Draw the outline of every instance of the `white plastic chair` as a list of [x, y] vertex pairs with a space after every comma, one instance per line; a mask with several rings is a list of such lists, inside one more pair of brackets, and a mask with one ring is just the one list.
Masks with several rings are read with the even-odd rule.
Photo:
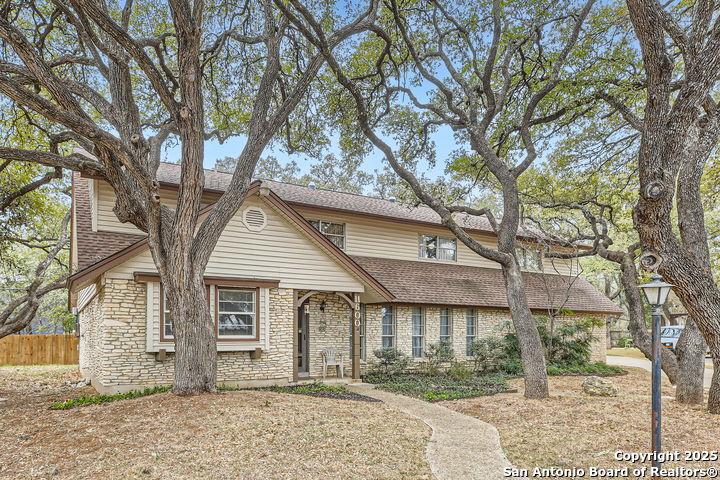
[[323, 379], [326, 379], [327, 369], [328, 366], [334, 366], [338, 369], [340, 378], [344, 378], [344, 363], [343, 354], [337, 352], [335, 348], [328, 348], [321, 350], [322, 361], [323, 375]]

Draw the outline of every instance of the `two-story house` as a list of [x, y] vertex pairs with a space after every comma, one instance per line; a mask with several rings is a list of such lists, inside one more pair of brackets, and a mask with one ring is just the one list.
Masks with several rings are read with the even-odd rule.
[[[332, 347], [343, 354], [350, 378], [359, 378], [362, 369], [375, 359], [372, 352], [383, 347], [396, 347], [420, 362], [428, 345], [443, 339], [451, 340], [456, 357], [467, 358], [472, 340], [495, 333], [510, 320], [503, 279], [498, 266], [469, 250], [439, 223], [439, 217], [430, 208], [408, 206], [375, 198], [262, 180], [253, 183], [244, 203], [223, 233], [204, 272], [210, 310], [216, 326], [219, 383], [252, 385], [292, 382], [321, 375], [321, 350]], [[130, 224], [119, 222], [112, 210], [115, 199], [113, 190], [104, 180], [74, 175], [73, 186], [70, 303], [79, 317], [80, 369], [100, 392], [114, 392], [173, 382], [173, 325], [163, 300], [163, 290], [143, 233]], [[559, 308], [573, 316], [604, 316], [620, 314], [620, 309], [580, 276], [574, 262], [548, 260], [530, 241], [521, 256], [528, 270], [525, 279], [531, 308], [540, 315]], [[162, 163], [158, 172], [162, 201], [172, 208], [181, 167]], [[491, 246], [496, 242], [491, 228], [482, 218], [460, 216], [459, 221], [479, 242]], [[230, 175], [207, 170], [204, 204], [211, 205], [229, 184]], [[605, 332], [599, 330], [593, 357], [604, 360]]]

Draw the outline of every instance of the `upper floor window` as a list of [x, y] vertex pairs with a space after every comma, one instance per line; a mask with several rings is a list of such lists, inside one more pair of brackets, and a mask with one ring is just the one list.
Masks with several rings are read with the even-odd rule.
[[542, 271], [542, 254], [540, 250], [521, 247], [516, 247], [516, 255], [519, 264], [522, 270], [539, 272]]
[[421, 235], [419, 238], [419, 258], [428, 259], [432, 259], [450, 261], [456, 261], [457, 257], [457, 246], [456, 239], [434, 235]]
[[310, 223], [328, 239], [341, 249], [345, 250], [345, 224], [339, 223], [335, 223], [319, 220], [310, 220]]

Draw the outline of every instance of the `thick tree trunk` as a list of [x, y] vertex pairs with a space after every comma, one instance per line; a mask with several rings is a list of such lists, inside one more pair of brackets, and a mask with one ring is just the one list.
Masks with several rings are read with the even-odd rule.
[[714, 355], [713, 358], [714, 371], [711, 383], [710, 392], [709, 390], [708, 408], [711, 413], [720, 413], [720, 357]]
[[691, 318], [688, 318], [685, 328], [678, 341], [676, 348], [679, 369], [679, 373], [676, 390], [676, 400], [681, 403], [688, 404], [702, 404], [704, 395], [705, 343], [697, 326]]
[[171, 281], [165, 281], [163, 285], [173, 325], [173, 331], [175, 342], [174, 393], [182, 395], [196, 394], [208, 391], [216, 391], [216, 362], [217, 354], [215, 330], [208, 306], [206, 289], [200, 277], [195, 277], [189, 285], [176, 285]]
[[546, 364], [543, 347], [535, 320], [528, 305], [523, 278], [519, 267], [516, 261], [508, 268], [503, 265], [503, 272], [506, 285], [508, 303], [513, 323], [517, 336], [520, 348], [525, 382], [525, 398], [547, 398], [549, 393]]

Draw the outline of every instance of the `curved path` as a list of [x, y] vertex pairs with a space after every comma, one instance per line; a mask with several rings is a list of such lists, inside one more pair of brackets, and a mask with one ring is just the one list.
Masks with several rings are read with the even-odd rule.
[[426, 450], [426, 455], [433, 474], [440, 480], [496, 480], [504, 478], [504, 468], [512, 467], [501, 448], [498, 431], [491, 425], [469, 416], [453, 411], [442, 406], [376, 389], [370, 384], [355, 384], [347, 386], [352, 391], [382, 400], [386, 405], [418, 418], [432, 428], [432, 434]]

